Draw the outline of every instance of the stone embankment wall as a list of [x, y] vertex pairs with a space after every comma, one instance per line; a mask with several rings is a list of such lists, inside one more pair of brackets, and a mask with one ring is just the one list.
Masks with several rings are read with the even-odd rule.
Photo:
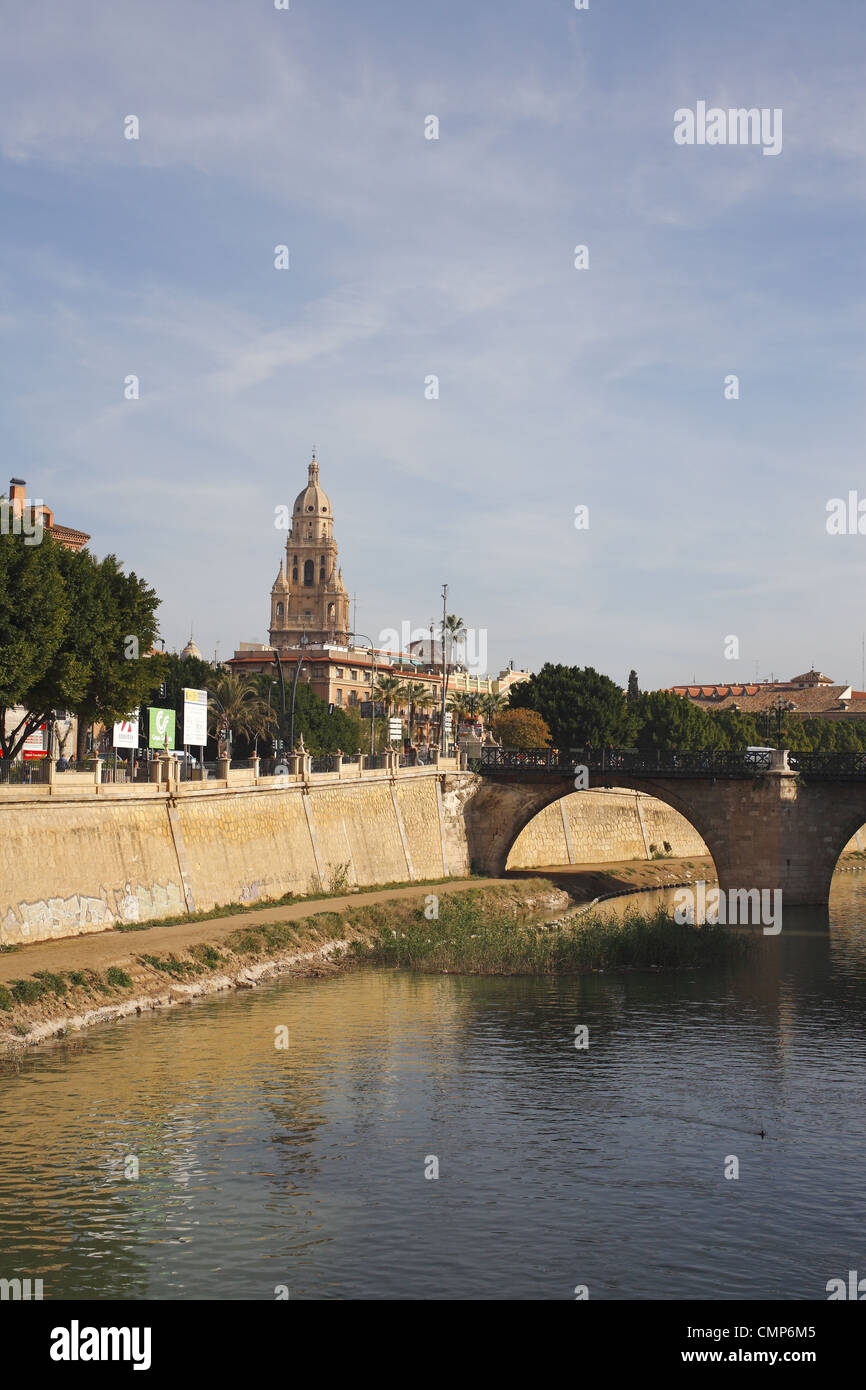
[[508, 868], [530, 868], [574, 863], [579, 864], [652, 858], [652, 845], [662, 852], [666, 840], [674, 856], [700, 856], [709, 854], [706, 845], [688, 821], [670, 806], [644, 793], [599, 789], [572, 794], [545, 808], [522, 831], [515, 842], [507, 861]]
[[341, 885], [362, 886], [466, 875], [469, 868], [460, 802], [462, 778], [428, 772], [393, 779], [369, 777], [348, 784], [322, 777], [322, 785], [184, 790], [174, 797], [129, 791], [110, 795], [0, 798], [0, 944], [17, 943], [103, 930], [117, 923], [144, 921], [236, 902], [253, 902], [292, 893], [303, 895]]

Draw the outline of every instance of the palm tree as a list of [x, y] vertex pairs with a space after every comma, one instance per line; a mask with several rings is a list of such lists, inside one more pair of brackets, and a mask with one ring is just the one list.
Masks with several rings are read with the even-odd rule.
[[469, 706], [469, 697], [464, 693], [456, 692], [448, 697], [447, 708], [455, 717], [458, 722], [462, 720], [471, 713]]
[[427, 708], [432, 704], [433, 698], [426, 683], [418, 681], [408, 680], [400, 686], [399, 698], [406, 701], [408, 712], [408, 725], [410, 742], [412, 738], [415, 711], [421, 708]]
[[491, 692], [483, 695], [481, 703], [486, 725], [492, 728], [495, 722], [496, 715], [506, 708], [508, 704], [508, 699], [504, 694]]
[[267, 714], [267, 708], [262, 699], [256, 683], [247, 677], [232, 673], [226, 673], [218, 678], [209, 699], [209, 721], [211, 733], [226, 745], [230, 744], [232, 730], [250, 739], [254, 739], [261, 734], [263, 721]]
[[443, 688], [443, 702], [447, 702], [449, 668], [448, 651], [448, 642], [450, 637], [452, 657], [454, 647], [466, 634], [465, 624], [459, 616], [452, 614], [445, 616], [442, 629]]
[[377, 679], [374, 691], [374, 700], [379, 699], [385, 704], [386, 714], [386, 719], [390, 718], [391, 710], [402, 696], [403, 684], [399, 678], [392, 675], [380, 675]]

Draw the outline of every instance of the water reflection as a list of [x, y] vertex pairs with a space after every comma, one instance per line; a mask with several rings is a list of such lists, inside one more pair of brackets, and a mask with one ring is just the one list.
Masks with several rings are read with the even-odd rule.
[[[0, 1276], [43, 1277], [46, 1297], [272, 1298], [279, 1283], [295, 1297], [570, 1297], [576, 1283], [588, 1283], [591, 1297], [823, 1297], [827, 1279], [865, 1265], [862, 1102], [866, 1073], [866, 875], [839, 875], [828, 912], [787, 909], [783, 934], [759, 939], [753, 959], [711, 972], [642, 972], [548, 980], [459, 978], [364, 971], [331, 979], [281, 983], [114, 1025], [48, 1049], [3, 1072], [0, 1093]], [[589, 1050], [573, 1047], [577, 1024], [589, 1027]], [[424, 1179], [426, 1157], [438, 1156], [440, 1179]], [[740, 1179], [724, 1180], [725, 1159], [739, 1158]], [[275, 1028], [289, 1027], [290, 1047], [276, 1049]], [[138, 1158], [139, 1178], [123, 1177], [129, 1155]]]

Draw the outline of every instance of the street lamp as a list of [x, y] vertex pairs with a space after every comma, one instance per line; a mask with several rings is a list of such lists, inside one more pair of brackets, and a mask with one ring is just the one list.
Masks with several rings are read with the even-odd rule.
[[371, 759], [374, 755], [375, 713], [375, 686], [376, 652], [372, 639], [364, 634], [357, 632], [348, 634], [349, 640], [359, 637], [370, 645], [371, 659], [371, 688], [370, 692], [371, 712], [370, 753]]
[[298, 658], [293, 680], [292, 689], [290, 719], [290, 730], [289, 743], [292, 754], [294, 752], [294, 723], [296, 692], [298, 682], [303, 664], [303, 649], [308, 643], [308, 639], [305, 633], [302, 632], [299, 639], [299, 645], [301, 652]]
[[782, 734], [783, 718], [785, 713], [796, 709], [796, 704], [790, 701], [785, 701], [779, 693], [766, 712], [767, 716], [768, 736], [769, 736], [771, 717], [774, 712], [776, 721], [776, 742], [778, 750], [782, 748]]

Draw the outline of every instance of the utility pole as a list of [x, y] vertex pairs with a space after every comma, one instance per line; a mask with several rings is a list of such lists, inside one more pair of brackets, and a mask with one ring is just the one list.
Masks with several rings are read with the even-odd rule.
[[447, 754], [447, 745], [445, 725], [445, 716], [447, 677], [446, 637], [447, 607], [447, 600], [448, 584], [443, 584], [442, 589], [443, 611], [442, 634], [442, 685], [441, 708], [441, 753], [444, 758]]

